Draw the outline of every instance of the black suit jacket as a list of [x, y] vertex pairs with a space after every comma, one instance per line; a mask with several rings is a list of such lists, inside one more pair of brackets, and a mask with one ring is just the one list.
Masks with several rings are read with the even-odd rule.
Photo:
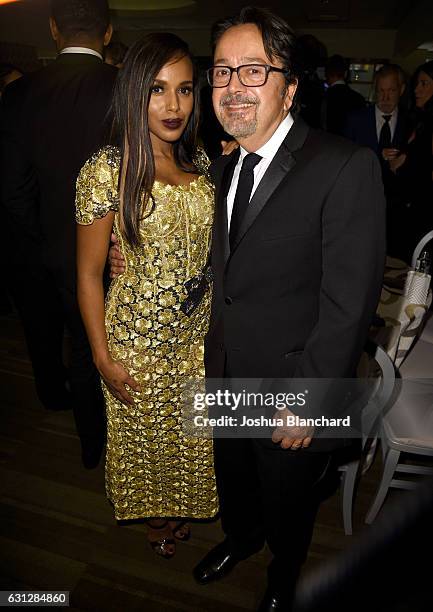
[[351, 88], [346, 84], [341, 83], [333, 85], [327, 89], [324, 97], [325, 125], [326, 130], [337, 135], [344, 135], [346, 121], [350, 113], [356, 110], [365, 108], [365, 101], [362, 95]]
[[108, 130], [108, 115], [117, 69], [104, 63], [96, 56], [85, 54], [63, 54], [52, 64], [15, 82], [8, 87], [2, 99], [0, 119], [1, 157], [1, 201], [9, 221], [10, 229], [23, 248], [27, 248], [29, 256], [34, 258], [37, 252], [43, 251], [43, 260], [66, 286], [73, 288], [75, 281], [75, 181], [80, 169], [90, 155], [102, 144], [106, 142]]
[[379, 163], [371, 151], [357, 147], [348, 141], [310, 128], [298, 117], [282, 144], [252, 198], [233, 249], [230, 254], [227, 225], [226, 198], [239, 152], [217, 159], [211, 169], [216, 185], [216, 205], [212, 249], [212, 263], [214, 280], [211, 322], [205, 345], [206, 375], [210, 378], [222, 378], [226, 374], [240, 378], [336, 378], [353, 377], [380, 294], [385, 258], [384, 200]]
[[[380, 157], [379, 145], [376, 127], [375, 105], [353, 112], [348, 116], [344, 135], [358, 145], [369, 147]], [[401, 109], [399, 109], [396, 126], [392, 140], [392, 147], [399, 148], [407, 145], [408, 133], [408, 125], [407, 114]]]

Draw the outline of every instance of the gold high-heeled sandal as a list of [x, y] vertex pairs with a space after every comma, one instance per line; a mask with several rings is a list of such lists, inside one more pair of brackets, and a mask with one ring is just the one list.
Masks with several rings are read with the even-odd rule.
[[180, 541], [184, 542], [189, 540], [191, 536], [191, 531], [187, 521], [183, 520], [178, 522], [172, 527], [171, 527], [174, 538]]
[[[166, 559], [171, 559], [174, 555], [176, 551], [175, 548], [176, 546], [174, 538], [166, 537], [159, 540], [153, 541], [149, 539], [149, 543], [154, 552], [158, 555]], [[162, 525], [154, 526], [148, 522], [146, 522], [149, 529], [156, 530], [161, 530], [165, 529], [170, 526], [167, 520]], [[169, 546], [174, 546], [173, 552], [171, 552], [166, 548]]]

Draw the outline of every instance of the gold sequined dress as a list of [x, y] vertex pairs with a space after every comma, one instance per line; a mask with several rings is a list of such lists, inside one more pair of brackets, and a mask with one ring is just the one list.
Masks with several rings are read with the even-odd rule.
[[114, 230], [126, 261], [126, 272], [113, 281], [106, 299], [106, 331], [110, 353], [115, 360], [119, 360], [140, 384], [140, 392], [133, 393], [137, 403], [132, 407], [122, 404], [104, 387], [108, 425], [106, 468], [106, 489], [118, 520], [152, 517], [210, 518], [216, 514], [218, 506], [214, 475], [212, 440], [183, 435], [181, 395], [186, 378], [204, 376], [204, 337], [207, 330], [210, 310], [209, 290], [189, 318], [179, 308], [186, 295], [185, 282], [202, 271], [207, 260], [213, 214], [213, 188], [204, 174], [187, 186], [174, 186], [155, 182], [152, 194], [155, 202], [152, 213], [143, 220], [140, 230], [142, 241], [140, 248], [131, 248], [119, 232], [118, 205], [119, 150], [114, 147], [105, 147], [87, 161], [77, 180], [76, 219], [79, 224], [89, 224], [115, 210]]

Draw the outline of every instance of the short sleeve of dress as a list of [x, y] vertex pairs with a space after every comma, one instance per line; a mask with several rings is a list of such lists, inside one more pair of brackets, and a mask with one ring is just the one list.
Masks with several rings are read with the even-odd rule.
[[95, 220], [106, 216], [108, 212], [118, 210], [118, 184], [120, 160], [120, 151], [114, 147], [104, 147], [91, 157], [82, 168], [76, 182], [76, 222], [81, 225], [90, 225]]

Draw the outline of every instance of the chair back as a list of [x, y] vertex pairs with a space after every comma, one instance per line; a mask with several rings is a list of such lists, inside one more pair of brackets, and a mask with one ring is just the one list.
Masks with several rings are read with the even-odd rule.
[[415, 248], [412, 257], [411, 262], [411, 266], [413, 269], [416, 267], [416, 263], [423, 250], [428, 243], [433, 239], [433, 230], [432, 230], [427, 233], [424, 236], [418, 243]]
[[370, 340], [367, 344], [365, 351], [370, 358], [377, 364], [378, 368], [370, 369], [376, 380], [375, 387], [368, 402], [362, 412], [361, 420], [362, 430], [362, 446], [365, 447], [367, 440], [375, 436], [378, 430], [381, 416], [390, 399], [394, 389], [395, 383], [395, 368], [391, 359], [383, 348]]

